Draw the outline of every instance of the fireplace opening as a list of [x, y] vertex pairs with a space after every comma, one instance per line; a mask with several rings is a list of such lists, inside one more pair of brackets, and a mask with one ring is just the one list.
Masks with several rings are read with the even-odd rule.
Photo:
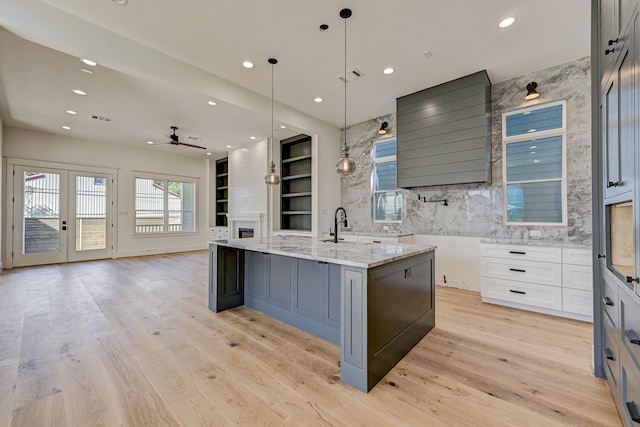
[[252, 228], [239, 228], [238, 231], [238, 236], [240, 239], [245, 238], [253, 238], [254, 236], [254, 229]]

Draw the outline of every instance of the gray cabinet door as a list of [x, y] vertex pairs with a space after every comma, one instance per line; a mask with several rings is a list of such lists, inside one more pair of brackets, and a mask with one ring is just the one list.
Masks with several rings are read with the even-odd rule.
[[636, 92], [634, 88], [634, 70], [636, 66], [636, 22], [632, 23], [629, 33], [602, 98], [603, 118], [603, 130], [605, 189], [605, 199], [621, 195], [630, 192], [634, 187], [634, 145], [635, 123], [634, 118], [636, 114], [635, 101]]
[[267, 301], [272, 304], [289, 311], [291, 310], [291, 300], [292, 266], [293, 258], [277, 255], [270, 255], [271, 265], [269, 275], [269, 281], [267, 291]]
[[231, 308], [244, 304], [244, 294], [243, 290], [244, 276], [243, 260], [244, 256], [244, 251], [232, 248], [217, 246], [217, 255], [216, 288], [217, 312]]
[[245, 256], [245, 292], [248, 296], [262, 300], [267, 300], [267, 292], [270, 270], [270, 254], [261, 253], [261, 252], [246, 251]]
[[325, 262], [313, 261], [314, 260], [297, 259], [296, 280], [293, 280], [294, 287], [293, 292], [293, 304], [292, 311], [305, 317], [322, 323], [324, 316], [323, 312], [325, 297], [327, 286], [328, 270], [329, 264]]

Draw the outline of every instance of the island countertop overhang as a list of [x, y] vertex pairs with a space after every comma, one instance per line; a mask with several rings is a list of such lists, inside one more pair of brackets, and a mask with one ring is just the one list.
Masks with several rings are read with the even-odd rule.
[[342, 265], [364, 268], [372, 268], [424, 253], [434, 251], [436, 246], [417, 245], [401, 243], [373, 243], [343, 242], [337, 243], [321, 241], [311, 237], [295, 236], [278, 236], [274, 237], [249, 238], [211, 241], [210, 244], [229, 247], [251, 251], [260, 252], [326, 262]]

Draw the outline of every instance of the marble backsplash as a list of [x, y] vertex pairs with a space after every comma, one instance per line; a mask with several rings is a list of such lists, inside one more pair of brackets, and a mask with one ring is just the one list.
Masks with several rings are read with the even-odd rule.
[[[538, 230], [542, 233], [540, 239], [552, 241], [568, 241], [590, 244], [592, 236], [591, 217], [591, 158], [590, 61], [587, 57], [492, 85], [492, 183], [425, 187], [403, 190], [403, 219], [401, 223], [373, 223], [371, 209], [371, 152], [372, 142], [378, 139], [377, 131], [382, 121], [387, 121], [392, 135], [396, 129], [396, 115], [391, 114], [347, 127], [347, 136], [352, 156], [356, 160], [358, 168], [355, 174], [341, 178], [341, 204], [347, 211], [353, 232], [382, 232], [385, 225], [393, 232], [435, 235], [529, 239], [529, 230]], [[567, 197], [568, 211], [567, 226], [508, 226], [504, 224], [502, 173], [502, 111], [557, 99], [567, 99]], [[541, 97], [533, 101], [524, 101], [525, 87], [530, 81], [536, 81]], [[419, 200], [419, 196], [431, 200], [448, 199], [448, 207], [439, 203], [426, 203]]]

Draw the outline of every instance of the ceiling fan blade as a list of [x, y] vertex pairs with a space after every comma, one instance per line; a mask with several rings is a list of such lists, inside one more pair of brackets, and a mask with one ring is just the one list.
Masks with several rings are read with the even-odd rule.
[[195, 148], [206, 150], [208, 148], [201, 146], [177, 141], [173, 142], [174, 141], [170, 142], [175, 145], [179, 145]]

